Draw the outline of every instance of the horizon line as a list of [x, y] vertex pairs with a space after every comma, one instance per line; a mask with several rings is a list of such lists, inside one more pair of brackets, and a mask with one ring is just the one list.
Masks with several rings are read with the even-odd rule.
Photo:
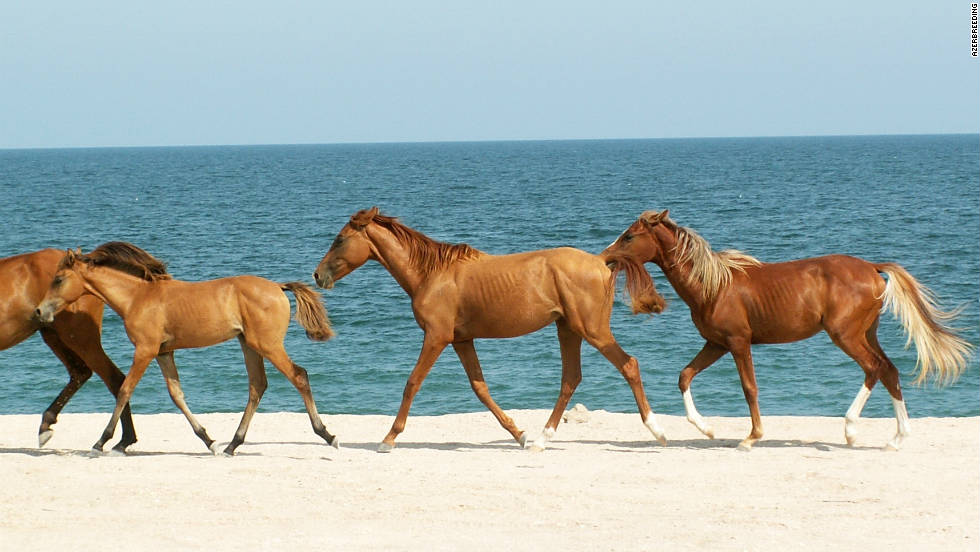
[[324, 146], [360, 145], [439, 144], [519, 143], [524, 142], [574, 142], [623, 141], [717, 140], [730, 139], [810, 138], [884, 137], [941, 136], [980, 136], [980, 132], [923, 132], [921, 133], [868, 133], [846, 134], [803, 134], [773, 135], [648, 137], [561, 138], [517, 138], [438, 140], [396, 140], [364, 141], [308, 142], [262, 142], [159, 144], [145, 145], [85, 145], [63, 146], [0, 146], [0, 151], [110, 149], [152, 149], [175, 148], [252, 147]]

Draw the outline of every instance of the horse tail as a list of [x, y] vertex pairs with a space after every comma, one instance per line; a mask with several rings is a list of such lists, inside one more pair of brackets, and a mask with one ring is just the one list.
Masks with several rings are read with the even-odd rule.
[[882, 297], [882, 312], [889, 309], [895, 318], [900, 320], [908, 337], [905, 347], [908, 348], [914, 341], [918, 355], [916, 366], [920, 372], [914, 382], [918, 386], [934, 373], [935, 383], [940, 386], [951, 383], [957, 379], [965, 367], [973, 346], [960, 337], [956, 330], [944, 324], [958, 316], [963, 307], [947, 312], [938, 308], [935, 294], [928, 288], [920, 283], [901, 266], [894, 263], [874, 264], [876, 271], [889, 275]]
[[652, 278], [642, 263], [627, 255], [607, 255], [603, 259], [612, 272], [611, 280], [614, 285], [619, 273], [625, 272], [626, 280], [624, 290], [630, 301], [632, 313], [637, 314], [641, 313], [654, 314], [662, 312], [666, 306], [666, 301], [657, 291]]
[[334, 336], [326, 311], [321, 299], [321, 294], [306, 284], [299, 282], [280, 283], [281, 289], [293, 292], [296, 300], [296, 319], [306, 331], [308, 337], [315, 341], [325, 341]]

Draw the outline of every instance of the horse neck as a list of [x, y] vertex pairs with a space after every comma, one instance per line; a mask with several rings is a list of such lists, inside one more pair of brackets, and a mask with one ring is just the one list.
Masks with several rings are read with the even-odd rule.
[[110, 307], [124, 320], [132, 310], [133, 300], [138, 291], [153, 283], [110, 268], [100, 267], [89, 267], [80, 274], [85, 281], [85, 289]]
[[398, 240], [392, 232], [376, 224], [371, 224], [366, 229], [374, 250], [373, 254], [376, 261], [386, 269], [409, 296], [413, 297], [423, 280], [422, 274], [412, 265], [410, 247]]
[[674, 289], [684, 302], [692, 309], [703, 306], [702, 289], [700, 283], [692, 282], [689, 276], [693, 269], [691, 260], [680, 263], [677, 248], [678, 243], [677, 230], [671, 230], [660, 224], [654, 230], [654, 237], [659, 242], [660, 255], [652, 261], [658, 265]]

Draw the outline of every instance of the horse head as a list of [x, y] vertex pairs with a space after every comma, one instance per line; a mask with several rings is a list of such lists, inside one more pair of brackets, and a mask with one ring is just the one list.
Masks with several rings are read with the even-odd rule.
[[362, 265], [368, 260], [374, 257], [374, 248], [365, 230], [379, 213], [377, 206], [370, 209], [361, 210], [350, 217], [350, 221], [342, 228], [335, 238], [328, 251], [318, 265], [313, 277], [317, 285], [323, 288], [332, 288], [335, 282], [339, 280]]
[[599, 254], [610, 264], [614, 263], [616, 258], [626, 257], [640, 263], [660, 261], [663, 254], [663, 247], [661, 239], [657, 236], [658, 226], [670, 229], [676, 230], [676, 225], [669, 217], [669, 209], [661, 212], [653, 211], [646, 211], [610, 245]]
[[41, 322], [46, 324], [52, 322], [56, 314], [83, 295], [86, 291], [83, 277], [79, 273], [78, 268], [85, 266], [80, 249], [74, 250], [68, 249], [59, 264], [48, 290], [34, 312], [34, 317]]

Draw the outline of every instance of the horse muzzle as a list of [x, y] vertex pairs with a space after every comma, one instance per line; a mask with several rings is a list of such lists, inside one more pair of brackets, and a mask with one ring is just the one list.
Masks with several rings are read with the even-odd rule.
[[49, 302], [40, 304], [35, 310], [32, 317], [37, 321], [43, 324], [49, 324], [53, 322], [57, 310], [56, 306]]
[[315, 281], [318, 287], [326, 289], [331, 289], [334, 285], [335, 281], [331, 274], [322, 274], [319, 272], [314, 272], [313, 275]]

